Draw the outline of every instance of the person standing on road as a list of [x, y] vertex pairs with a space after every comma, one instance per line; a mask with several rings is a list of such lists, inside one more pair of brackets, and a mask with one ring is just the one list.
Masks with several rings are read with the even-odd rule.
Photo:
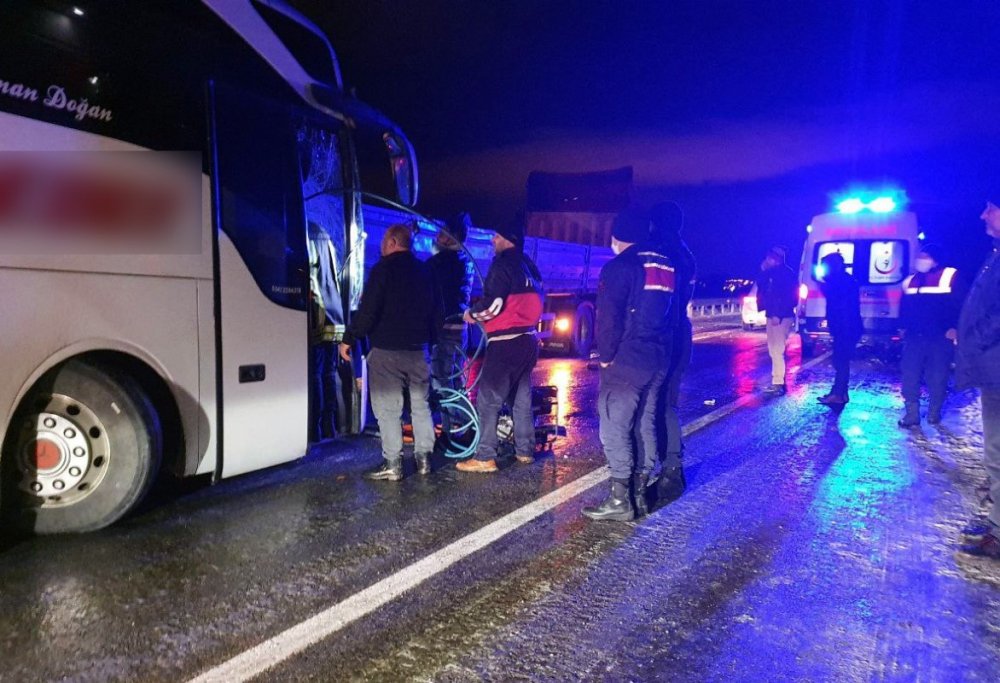
[[[673, 331], [670, 327], [670, 308], [674, 298], [676, 274], [670, 259], [650, 246], [650, 218], [639, 209], [626, 209], [614, 220], [611, 246], [616, 255], [601, 269], [597, 301], [597, 340], [601, 371], [598, 401], [599, 435], [611, 473], [611, 491], [603, 503], [582, 509], [582, 514], [593, 520], [627, 521], [646, 511], [645, 490], [651, 461], [657, 452], [656, 398], [667, 373]], [[638, 467], [633, 442], [634, 437], [638, 442]], [[629, 494], [634, 474], [636, 487]]]
[[926, 380], [929, 396], [928, 420], [932, 425], [940, 422], [954, 350], [959, 315], [964, 297], [955, 268], [942, 266], [942, 248], [933, 244], [925, 244], [916, 258], [916, 272], [903, 280], [903, 296], [901, 306], [901, 324], [904, 342], [901, 364], [901, 390], [905, 403], [905, 413], [898, 423], [902, 428], [920, 425], [920, 386], [922, 378]]
[[683, 224], [683, 213], [678, 203], [667, 201], [651, 208], [651, 237], [658, 250], [669, 258], [675, 269], [676, 293], [668, 314], [672, 338], [665, 379], [657, 396], [659, 458], [662, 468], [656, 481], [655, 500], [663, 503], [678, 498], [686, 488], [681, 459], [683, 444], [678, 409], [681, 381], [690, 363], [693, 345], [691, 321], [688, 316], [687, 306], [693, 296], [696, 279], [696, 263], [692, 253], [680, 235]]
[[786, 371], [785, 354], [787, 341], [795, 322], [795, 310], [798, 302], [797, 295], [797, 281], [794, 271], [786, 264], [786, 248], [774, 245], [767, 253], [761, 264], [761, 273], [757, 281], [757, 309], [766, 315], [766, 332], [768, 349], [772, 365], [772, 382], [763, 392], [768, 395], [784, 395], [786, 391]]
[[528, 464], [534, 461], [535, 434], [532, 410], [531, 372], [537, 362], [538, 344], [536, 333], [543, 307], [541, 276], [534, 262], [523, 253], [524, 227], [520, 215], [511, 225], [497, 229], [492, 239], [495, 255], [485, 279], [483, 297], [464, 313], [465, 322], [483, 324], [487, 337], [487, 344], [479, 381], [476, 406], [480, 421], [480, 440], [475, 456], [455, 464], [458, 471], [488, 473], [497, 472], [498, 439], [497, 428], [499, 412], [505, 402], [510, 403], [514, 425], [515, 457], [520, 463]]
[[[462, 248], [472, 221], [467, 213], [460, 213], [445, 224], [444, 229], [439, 231], [435, 240], [436, 253], [427, 261], [435, 281], [439, 297], [443, 304], [444, 321], [431, 354], [431, 380], [439, 405], [442, 390], [459, 388], [465, 358], [464, 351], [467, 340], [466, 323], [461, 319], [469, 306], [475, 266]], [[450, 437], [452, 424], [448, 410], [442, 407], [440, 411], [442, 423], [442, 435], [446, 443]]]
[[310, 383], [310, 399], [314, 411], [310, 424], [310, 441], [320, 441], [335, 437], [338, 429], [346, 420], [343, 403], [338, 400], [339, 385], [335, 320], [342, 320], [342, 309], [337, 288], [335, 251], [328, 232], [316, 223], [309, 220], [307, 245], [310, 268], [310, 342], [312, 350], [313, 371]]
[[990, 479], [990, 506], [987, 525], [972, 525], [964, 531], [967, 535], [976, 537], [973, 542], [962, 547], [964, 553], [1000, 559], [1000, 207], [989, 201], [980, 218], [986, 223], [986, 231], [993, 239], [993, 250], [976, 277], [963, 306], [959, 320], [957, 340], [957, 382], [960, 387], [976, 387], [980, 389], [984, 450], [984, 464]]
[[367, 356], [369, 385], [373, 411], [379, 424], [384, 462], [381, 466], [365, 474], [367, 479], [400, 481], [403, 477], [401, 417], [404, 403], [404, 391], [409, 393], [417, 469], [422, 473], [430, 472], [430, 457], [434, 447], [434, 427], [429, 404], [430, 378], [427, 349], [442, 325], [443, 311], [429, 267], [411, 252], [412, 233], [409, 227], [397, 223], [387, 229], [381, 244], [381, 258], [372, 269], [364, 288], [358, 312], [352, 320], [339, 347], [340, 356], [349, 363], [351, 349], [360, 338], [367, 337], [371, 348]]
[[819, 402], [832, 407], [842, 406], [849, 401], [848, 389], [851, 359], [862, 334], [863, 326], [860, 311], [860, 291], [857, 282], [851, 274], [846, 271], [844, 257], [839, 253], [832, 253], [822, 258], [821, 265], [824, 274], [820, 286], [826, 301], [826, 319], [832, 339], [835, 379], [831, 390], [828, 394], [818, 397]]

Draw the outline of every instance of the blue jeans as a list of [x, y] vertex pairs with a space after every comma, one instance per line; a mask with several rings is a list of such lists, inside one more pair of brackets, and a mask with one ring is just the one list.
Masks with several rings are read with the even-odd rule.
[[452, 423], [451, 414], [439, 404], [442, 389], [457, 389], [462, 386], [462, 378], [461, 371], [465, 358], [464, 351], [467, 336], [464, 327], [460, 330], [444, 330], [438, 343], [434, 345], [431, 356], [431, 383], [436, 395], [435, 402], [440, 412], [443, 434], [446, 440], [450, 435]]

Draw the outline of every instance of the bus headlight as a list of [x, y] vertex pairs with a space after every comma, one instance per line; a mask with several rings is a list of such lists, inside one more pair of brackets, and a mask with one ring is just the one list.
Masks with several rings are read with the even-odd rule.
[[562, 317], [555, 319], [554, 325], [554, 329], [559, 332], [568, 332], [571, 327], [571, 321], [569, 318]]

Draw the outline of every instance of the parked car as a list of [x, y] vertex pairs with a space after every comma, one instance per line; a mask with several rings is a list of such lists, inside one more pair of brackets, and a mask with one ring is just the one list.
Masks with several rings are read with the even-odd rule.
[[755, 283], [748, 293], [742, 299], [741, 314], [743, 330], [751, 330], [757, 328], [764, 328], [766, 325], [766, 318], [765, 313], [757, 310], [757, 286]]

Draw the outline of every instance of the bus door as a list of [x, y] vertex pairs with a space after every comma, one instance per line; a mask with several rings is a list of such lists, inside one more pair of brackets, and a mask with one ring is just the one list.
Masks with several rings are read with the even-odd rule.
[[359, 431], [352, 418], [352, 406], [358, 401], [354, 367], [339, 360], [337, 345], [342, 338], [346, 323], [345, 311], [348, 305], [346, 273], [350, 268], [351, 221], [355, 182], [350, 171], [352, 165], [343, 161], [350, 156], [350, 149], [344, 137], [344, 127], [338, 121], [303, 115], [296, 123], [296, 136], [307, 227], [310, 264], [310, 340], [312, 350], [310, 372], [310, 440]]
[[213, 204], [215, 226], [215, 291], [219, 456], [216, 476], [229, 476], [292, 460], [304, 454], [307, 448], [308, 412], [308, 333], [309, 273], [305, 215], [296, 140], [290, 108], [244, 93], [220, 83], [210, 85]]

